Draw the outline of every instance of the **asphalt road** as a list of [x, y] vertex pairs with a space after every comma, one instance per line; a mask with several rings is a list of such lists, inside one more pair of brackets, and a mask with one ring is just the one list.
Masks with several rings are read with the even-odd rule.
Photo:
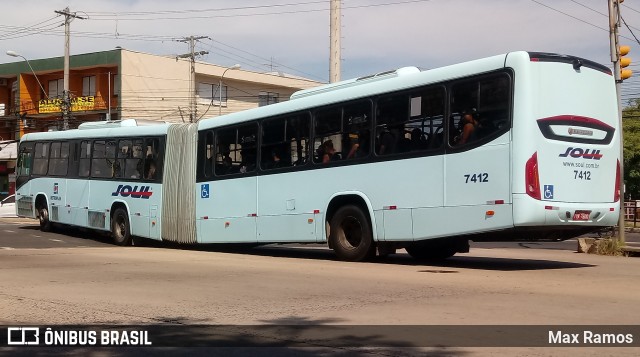
[[[330, 250], [319, 246], [269, 246], [246, 250], [222, 249], [218, 246], [204, 246], [187, 249], [154, 246], [118, 247], [92, 232], [71, 231], [72, 235], [40, 232], [35, 224], [4, 220], [0, 220], [0, 325], [106, 324], [112, 326], [157, 324], [188, 329], [194, 324], [239, 326], [257, 324], [308, 326], [429, 325], [497, 325], [541, 325], [557, 328], [568, 325], [637, 325], [640, 312], [640, 259], [579, 254], [573, 249], [547, 249], [545, 242], [541, 246], [481, 247], [474, 244], [470, 253], [458, 255], [442, 263], [418, 263], [402, 252], [383, 260], [367, 263], [337, 262]], [[263, 354], [318, 355], [357, 354], [389, 356], [422, 354], [426, 351], [442, 355], [552, 355], [601, 356], [638, 355], [638, 348], [513, 348], [505, 349], [446, 346], [423, 348], [388, 347], [377, 349], [354, 349], [333, 346], [330, 341], [307, 343], [284, 350], [258, 350]], [[34, 350], [0, 347], [0, 353], [31, 355]], [[101, 352], [85, 347], [77, 355], [96, 355]], [[231, 355], [259, 354], [257, 350], [235, 351]], [[113, 354], [126, 354], [120, 349]], [[197, 350], [204, 355], [209, 350]]]

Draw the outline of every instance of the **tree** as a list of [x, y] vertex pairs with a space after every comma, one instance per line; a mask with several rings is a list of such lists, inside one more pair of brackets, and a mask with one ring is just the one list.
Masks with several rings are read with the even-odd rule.
[[627, 107], [623, 109], [623, 125], [624, 147], [624, 165], [625, 199], [640, 199], [640, 99], [634, 99]]

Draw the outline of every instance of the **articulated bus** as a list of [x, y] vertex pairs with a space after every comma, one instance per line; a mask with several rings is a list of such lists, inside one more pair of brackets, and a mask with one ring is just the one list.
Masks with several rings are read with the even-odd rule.
[[359, 261], [405, 249], [413, 258], [446, 258], [469, 249], [469, 241], [564, 239], [616, 224], [619, 213], [620, 137], [614, 81], [610, 68], [585, 59], [549, 53], [515, 52], [425, 71], [410, 67], [296, 92], [289, 101], [188, 124], [148, 124], [133, 120], [82, 124], [77, 130], [27, 134], [21, 139], [17, 172], [17, 215], [39, 219], [43, 230], [56, 225], [71, 225], [112, 232], [116, 244], [130, 244], [133, 236], [180, 243], [327, 243], [341, 260]]

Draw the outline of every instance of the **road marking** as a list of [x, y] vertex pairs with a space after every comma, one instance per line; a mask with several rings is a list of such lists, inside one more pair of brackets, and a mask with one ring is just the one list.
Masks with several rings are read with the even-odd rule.
[[49, 239], [50, 241], [59, 242], [64, 242], [62, 240], [54, 239]]
[[9, 247], [0, 247], [0, 249], [7, 250], [15, 250], [15, 248]]
[[40, 238], [43, 236], [37, 235], [31, 235], [34, 237]]
[[4, 232], [11, 233], [15, 233], [15, 231], [9, 230], [4, 230]]

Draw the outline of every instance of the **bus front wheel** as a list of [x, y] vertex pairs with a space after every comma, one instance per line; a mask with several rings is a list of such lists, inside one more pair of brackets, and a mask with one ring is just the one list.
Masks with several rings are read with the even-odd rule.
[[130, 230], [130, 226], [128, 214], [126, 210], [122, 208], [117, 208], [114, 213], [112, 218], [111, 227], [113, 239], [116, 245], [125, 246], [131, 245], [132, 241]]
[[375, 245], [373, 241], [371, 226], [368, 217], [358, 206], [352, 205], [340, 207], [331, 220], [330, 225], [330, 233], [329, 237], [332, 248], [339, 259], [347, 261], [361, 261], [373, 258], [375, 255]]
[[52, 229], [52, 224], [50, 220], [49, 221], [49, 216], [48, 207], [44, 204], [38, 208], [38, 212], [40, 227], [41, 231], [46, 232], [50, 232]]

